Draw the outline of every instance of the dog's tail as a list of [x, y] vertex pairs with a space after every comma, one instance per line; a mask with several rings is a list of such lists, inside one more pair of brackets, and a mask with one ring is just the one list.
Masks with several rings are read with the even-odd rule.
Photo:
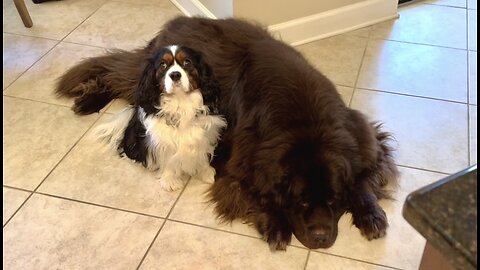
[[129, 106], [120, 112], [114, 115], [107, 121], [97, 125], [93, 129], [89, 136], [89, 139], [103, 142], [103, 143], [109, 147], [106, 148], [119, 152], [122, 141], [124, 137], [124, 133], [130, 121], [134, 114], [135, 110], [132, 106]]
[[86, 59], [71, 68], [58, 79], [55, 89], [56, 95], [60, 97], [74, 98], [74, 102], [73, 110], [78, 114], [88, 114], [97, 112], [107, 105], [112, 100], [118, 98], [123, 99], [131, 103], [134, 103], [134, 92], [141, 74], [146, 52], [144, 49], [140, 49], [130, 52], [118, 50], [109, 52], [105, 55]]
[[[393, 136], [389, 133], [382, 130], [382, 123], [372, 123], [375, 132], [375, 136], [379, 146], [377, 159], [375, 171], [376, 182], [382, 187], [389, 185], [393, 187], [397, 187], [398, 183], [399, 172], [395, 163], [393, 157], [394, 148], [390, 145], [394, 140]], [[377, 197], [382, 198], [390, 198], [390, 192], [388, 191], [376, 189]]]

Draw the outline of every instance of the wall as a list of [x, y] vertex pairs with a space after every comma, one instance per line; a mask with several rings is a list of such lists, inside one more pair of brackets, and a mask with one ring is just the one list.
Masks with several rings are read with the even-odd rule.
[[399, 0], [169, 0], [188, 16], [205, 16], [211, 18], [219, 18], [232, 17], [249, 19], [262, 23], [278, 38], [292, 45], [297, 45], [339, 34], [398, 17], [397, 8]]
[[[364, 0], [233, 0], [233, 9], [235, 17], [242, 17], [255, 19], [260, 22], [266, 25], [272, 25], [315, 14], [335, 9], [363, 1]], [[206, 1], [211, 2], [221, 2], [221, 0], [201, 0], [202, 3]], [[230, 2], [229, 0], [225, 2]]]
[[[221, 18], [232, 17], [234, 13], [233, 8], [233, 0], [202, 0], [198, 1], [200, 2], [218, 18]], [[261, 0], [256, 1], [261, 2]], [[234, 1], [237, 2], [239, 1]]]

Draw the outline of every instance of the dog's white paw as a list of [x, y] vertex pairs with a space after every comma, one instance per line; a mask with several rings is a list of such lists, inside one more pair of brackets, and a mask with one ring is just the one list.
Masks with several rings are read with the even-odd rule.
[[215, 173], [216, 173], [214, 168], [210, 166], [207, 167], [207, 168], [200, 173], [198, 175], [198, 179], [204, 182], [212, 184], [215, 182]]
[[161, 188], [167, 191], [173, 191], [181, 189], [184, 185], [184, 181], [183, 181], [172, 176], [167, 176], [169, 177], [162, 176], [160, 179], [160, 184]]

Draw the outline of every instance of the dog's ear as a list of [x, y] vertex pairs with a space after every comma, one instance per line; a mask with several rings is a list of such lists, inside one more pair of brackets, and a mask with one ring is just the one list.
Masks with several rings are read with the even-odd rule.
[[211, 67], [201, 58], [199, 62], [200, 84], [201, 82], [200, 88], [204, 100], [204, 104], [209, 108], [211, 114], [219, 114], [219, 106], [218, 102], [220, 93], [220, 87]]
[[273, 200], [278, 205], [283, 205], [288, 202], [283, 191], [288, 190], [288, 181], [284, 181], [290, 171], [290, 166], [282, 162], [290, 145], [282, 143], [282, 139], [279, 136], [270, 140], [264, 141], [256, 146], [256, 152], [252, 160], [253, 163], [255, 187], [261, 196], [267, 196], [269, 200]]
[[148, 58], [145, 62], [142, 74], [135, 93], [136, 105], [142, 107], [147, 114], [153, 114], [157, 112], [157, 109], [154, 107], [158, 107], [160, 99], [159, 83], [156, 76], [155, 59], [153, 58]]

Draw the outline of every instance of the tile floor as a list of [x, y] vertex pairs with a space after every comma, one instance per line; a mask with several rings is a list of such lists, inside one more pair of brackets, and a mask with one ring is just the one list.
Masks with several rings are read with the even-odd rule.
[[51, 94], [55, 79], [80, 59], [101, 54], [108, 48], [130, 49], [143, 44], [156, 34], [162, 23], [180, 12], [167, 0], [65, 0], [34, 5], [30, 0], [26, 0], [35, 26], [30, 29], [24, 28], [12, 2], [4, 0], [3, 5], [3, 103], [4, 107], [3, 160], [3, 269], [337, 269], [418, 269], [425, 240], [403, 220], [401, 212], [404, 199], [409, 192], [477, 162], [477, 93], [476, 0], [432, 0], [401, 6], [399, 19], [297, 47], [310, 61], [336, 83], [346, 103], [364, 112], [373, 119], [384, 121], [387, 128], [395, 133], [397, 150], [396, 159], [402, 174], [395, 201], [381, 201], [391, 222], [386, 238], [369, 242], [362, 238], [358, 230], [350, 225], [351, 216], [346, 215], [339, 221], [339, 236], [335, 245], [327, 250], [307, 250], [295, 239], [286, 252], [271, 253], [253, 229], [243, 224], [235, 223], [231, 226], [217, 223], [203, 193], [208, 185], [192, 179], [182, 191], [166, 192], [161, 190], [153, 175], [139, 166], [118, 158], [89, 138], [91, 128], [123, 106], [121, 102], [115, 102], [102, 113], [78, 118], [70, 110], [71, 101], [57, 99]]

